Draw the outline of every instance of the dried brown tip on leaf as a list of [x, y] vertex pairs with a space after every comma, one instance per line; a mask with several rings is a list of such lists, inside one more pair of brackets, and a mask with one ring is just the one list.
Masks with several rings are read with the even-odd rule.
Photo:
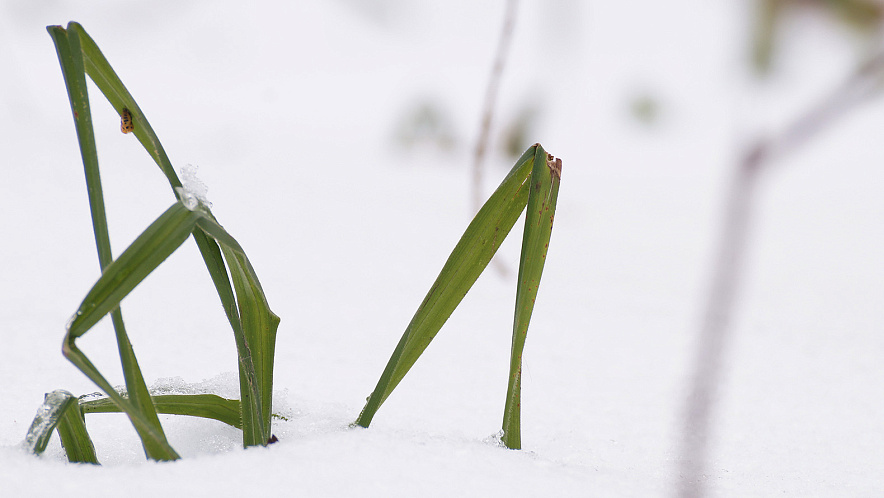
[[560, 179], [561, 175], [562, 165], [561, 159], [557, 158], [550, 154], [548, 154], [547, 165], [550, 170], [552, 175], [556, 178]]

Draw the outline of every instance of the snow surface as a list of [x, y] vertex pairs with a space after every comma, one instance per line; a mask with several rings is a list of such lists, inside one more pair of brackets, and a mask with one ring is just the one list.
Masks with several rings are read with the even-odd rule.
[[[110, 2], [5, 0], [0, 7], [0, 141], [5, 163], [0, 188], [0, 230], [4, 235], [0, 329], [5, 355], [0, 367], [0, 496], [54, 496], [60, 491], [100, 496], [210, 495], [379, 496], [667, 496], [677, 480], [681, 414], [728, 175], [748, 141], [782, 127], [842, 80], [855, 61], [857, 40], [816, 14], [791, 21], [774, 78], [761, 83], [750, 78], [745, 64], [750, 11], [744, 2], [522, 1], [495, 122], [499, 130], [529, 103], [541, 109], [529, 138], [564, 160], [563, 182], [549, 257], [525, 352], [522, 413], [523, 451], [507, 451], [490, 442], [503, 417], [515, 277], [486, 274], [366, 430], [350, 428], [406, 325], [469, 220], [468, 164], [505, 2], [403, 2], [394, 0], [274, 2]], [[96, 388], [59, 353], [65, 322], [99, 275], [79, 154], [58, 60], [44, 26], [78, 20], [92, 35], [147, 115], [175, 165], [198, 164], [219, 220], [245, 247], [280, 322], [274, 406], [290, 418], [273, 426], [280, 443], [243, 452], [238, 431], [212, 421], [162, 416], [171, 443], [185, 458], [171, 465], [146, 462], [132, 427], [119, 415], [92, 415], [87, 422], [103, 467], [66, 464], [56, 436], [40, 459], [17, 449], [46, 393], [61, 388], [80, 395]], [[707, 486], [713, 496], [877, 496], [884, 490], [884, 397], [884, 305], [883, 101], [877, 100], [851, 114], [767, 175], [760, 191], [749, 259], [717, 410]], [[236, 396], [235, 345], [195, 246], [189, 241], [128, 297], [122, 310], [147, 383]], [[174, 200], [162, 176], [132, 136], [119, 133], [118, 115], [90, 88], [113, 246], [118, 254]], [[398, 147], [394, 133], [411, 106], [435, 101], [454, 126], [455, 148], [448, 152]], [[110, 324], [103, 322], [80, 340], [83, 349], [106, 375], [122, 384]], [[629, 116], [630, 101], [647, 95], [659, 102], [659, 121], [648, 127]], [[511, 161], [498, 154], [489, 163], [487, 191], [504, 175]], [[511, 239], [500, 252], [514, 270], [520, 242]]]

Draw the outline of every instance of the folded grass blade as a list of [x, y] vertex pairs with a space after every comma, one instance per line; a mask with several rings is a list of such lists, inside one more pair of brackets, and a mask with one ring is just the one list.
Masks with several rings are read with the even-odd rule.
[[173, 188], [180, 187], [181, 183], [165, 151], [144, 114], [100, 50], [94, 41], [79, 23], [70, 22], [67, 30], [79, 39], [83, 62], [83, 68], [121, 117], [124, 109], [128, 110], [131, 117], [134, 135], [144, 147], [160, 168]]
[[[273, 358], [278, 317], [270, 311], [256, 275], [239, 245], [222, 229], [206, 208], [204, 228], [192, 232], [219, 296], [234, 333], [238, 352], [243, 415], [243, 446], [262, 445], [269, 440]], [[85, 167], [102, 269], [110, 263], [111, 255], [106, 226], [94, 140], [84, 74], [89, 76], [119, 114], [128, 111], [134, 134], [165, 175], [176, 196], [181, 201], [180, 182], [159, 140], [142, 111], [92, 39], [78, 23], [70, 22], [66, 30], [59, 26], [50, 26], [48, 30], [56, 44], [70, 97]], [[143, 440], [153, 440], [158, 436], [164, 437], [142, 377], [124, 329], [120, 312], [117, 308], [111, 312], [117, 334], [131, 405], [144, 412], [143, 420], [132, 422], [139, 428], [145, 424], [153, 426], [152, 433], [141, 434]], [[165, 459], [178, 457], [164, 448], [167, 444], [151, 450], [145, 448], [150, 458]], [[76, 359], [80, 353], [72, 343], [67, 350]], [[97, 374], [93, 367], [83, 363], [90, 376]], [[235, 282], [231, 287], [228, 269]], [[259, 369], [253, 367], [257, 361]]]
[[[151, 396], [158, 413], [165, 414], [182, 415], [205, 418], [216, 420], [239, 429], [242, 427], [239, 401], [225, 398], [212, 394], [169, 394]], [[101, 398], [92, 400], [81, 401], [80, 408], [84, 414], [97, 413], [120, 413], [119, 409], [110, 398]]]
[[86, 430], [82, 414], [78, 408], [77, 398], [67, 391], [59, 390], [47, 394], [29, 430], [23, 445], [25, 449], [35, 454], [40, 454], [44, 452], [53, 430], [57, 429], [68, 458], [70, 462], [98, 463], [93, 444]]
[[[234, 330], [240, 364], [240, 381], [242, 405], [242, 417], [245, 446], [264, 445], [271, 438], [272, 382], [276, 336], [280, 318], [270, 310], [263, 290], [251, 264], [239, 244], [209, 215], [198, 220], [198, 232], [219, 246], [227, 264], [236, 294], [236, 307], [224, 305]], [[226, 302], [233, 303], [232, 299], [228, 297]], [[228, 283], [225, 292], [230, 292]]]
[[[400, 339], [375, 388], [355, 423], [368, 428], [377, 410], [406, 374], [436, 335], [488, 264], [526, 206], [531, 203], [533, 209], [546, 209], [550, 224], [555, 207], [554, 194], [551, 202], [540, 200], [545, 194], [541, 185], [534, 186], [536, 175], [538, 180], [551, 174], [547, 164], [548, 155], [538, 143], [525, 152], [497, 189], [479, 211], [455, 247], [437, 278]], [[526, 234], [531, 236], [530, 248], [543, 239], [541, 231], [536, 233], [534, 227], [528, 234], [526, 223]], [[534, 264], [527, 265], [531, 271], [530, 277], [539, 281], [538, 267]], [[522, 259], [540, 257], [534, 249], [526, 253], [524, 243]], [[518, 345], [520, 359], [525, 333], [521, 332], [521, 343], [513, 345], [514, 353]], [[531, 310], [519, 323], [526, 330]], [[547, 229], [545, 245], [549, 238]], [[536, 283], [533, 290], [536, 295]]]
[[521, 449], [520, 420], [520, 390], [522, 355], [529, 325], [542, 274], [551, 235], [557, 201], [562, 165], [561, 160], [545, 153], [535, 155], [530, 187], [522, 246], [516, 299], [509, 380], [504, 412], [502, 441], [506, 447], [513, 449]]
[[[239, 310], [239, 316], [246, 317], [243, 321], [249, 329], [271, 330], [273, 334], [266, 340], [271, 344], [259, 344], [260, 337], [246, 336], [242, 347], [246, 350], [269, 351], [271, 357], [243, 355], [240, 366], [246, 377], [247, 392], [241, 393], [247, 401], [235, 425], [252, 432], [248, 434], [252, 445], [266, 444], [270, 436], [270, 406], [265, 410], [261, 400], [269, 398], [270, 394], [259, 390], [261, 385], [272, 386], [267, 376], [272, 376], [272, 344], [279, 319], [264, 307], [248, 304], [263, 299], [263, 293], [251, 267], [236, 241], [202, 209], [190, 210], [180, 202], [176, 202], [141, 234], [118, 259], [109, 265], [88, 294], [70, 323], [64, 349], [67, 356], [88, 376], [105, 391], [113, 402], [124, 411], [131, 408], [129, 398], [117, 392], [77, 347], [74, 342], [111, 310], [118, 307], [123, 298], [185, 241], [194, 230], [207, 230], [207, 234], [220, 240], [221, 248], [230, 254], [228, 259], [238, 262], [231, 272], [240, 302], [244, 303]], [[189, 407], [195, 410], [205, 410], [207, 397], [200, 403], [193, 401]], [[160, 445], [159, 436], [145, 427], [146, 437]], [[179, 398], [173, 398], [179, 411], [188, 405]], [[135, 415], [133, 422], [137, 427], [144, 427], [145, 421]], [[251, 363], [253, 358], [259, 358], [261, 367], [257, 371]]]

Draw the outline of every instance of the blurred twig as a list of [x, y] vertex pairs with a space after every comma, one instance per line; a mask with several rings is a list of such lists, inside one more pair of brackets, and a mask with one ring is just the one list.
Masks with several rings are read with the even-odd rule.
[[518, 0], [508, 0], [505, 9], [505, 15], [495, 58], [491, 71], [485, 93], [478, 138], [476, 144], [473, 165], [473, 210], [477, 212], [483, 203], [482, 187], [482, 166], [487, 152], [494, 109], [501, 78], [508, 54], [515, 22]]
[[710, 424], [722, 375], [722, 365], [731, 336], [730, 328], [734, 306], [744, 268], [746, 247], [753, 219], [756, 187], [761, 172], [769, 166], [772, 160], [793, 153], [857, 105], [867, 100], [881, 89], [884, 78], [884, 52], [866, 62], [842, 85], [779, 134], [758, 142], [745, 155], [737, 167], [725, 207], [717, 257], [714, 264], [710, 289], [696, 349], [690, 391], [687, 400], [682, 433], [678, 496], [694, 498], [704, 496], [704, 474], [707, 466]]
[[[472, 211], [477, 212], [482, 205], [484, 198], [482, 192], [483, 166], [489, 143], [492, 119], [503, 70], [505, 66], [514, 28], [518, 4], [518, 0], [507, 0], [504, 15], [504, 20], [494, 61], [486, 89], [478, 136], [472, 164]], [[494, 258], [492, 262], [500, 273], [506, 275], [508, 271], [498, 258]]]
[[754, 34], [752, 38], [752, 60], [755, 71], [763, 75], [770, 72], [778, 39], [784, 23], [787, 19], [808, 11], [818, 11], [831, 21], [837, 20], [848, 27], [855, 35], [873, 44], [878, 37], [884, 20], [884, 7], [880, 0], [756, 0], [757, 8], [754, 24]]

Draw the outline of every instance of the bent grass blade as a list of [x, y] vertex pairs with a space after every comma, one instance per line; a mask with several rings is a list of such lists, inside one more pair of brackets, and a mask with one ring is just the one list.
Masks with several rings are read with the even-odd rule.
[[133, 128], [133, 133], [148, 153], [152, 157], [168, 180], [173, 189], [182, 185], [164, 149], [143, 112], [93, 40], [79, 23], [71, 22], [68, 26], [68, 32], [77, 37], [80, 43], [83, 62], [83, 68], [108, 101], [122, 117], [124, 108], [129, 111]]
[[[76, 339], [80, 337], [112, 310], [118, 310], [121, 300], [187, 239], [202, 213], [188, 210], [181, 202], [176, 202], [144, 231], [117, 259], [107, 266], [99, 279], [89, 292], [68, 326], [63, 346], [64, 355], [104, 391], [130, 418], [146, 448], [150, 448], [149, 457], [160, 460], [178, 459], [178, 455], [167, 441], [157, 419], [155, 425], [135, 403], [131, 391], [126, 398], [117, 392], [76, 344]], [[155, 417], [156, 412], [145, 385], [145, 392]]]
[[[111, 263], [112, 255], [108, 231], [89, 102], [85, 78], [84, 65], [77, 26], [67, 31], [56, 25], [47, 28], [54, 41], [68, 92], [75, 124], [87, 181], [87, 188], [100, 266], [103, 272]], [[121, 309], [113, 309], [112, 316], [125, 382], [131, 398], [124, 409], [138, 432], [143, 444], [145, 453], [149, 458], [160, 460], [178, 459], [177, 455], [167, 443], [125, 329]], [[70, 351], [77, 357], [77, 349], [62, 348], [66, 355]]]
[[[207, 233], [218, 240], [223, 250], [239, 258], [237, 267], [231, 269], [231, 273], [242, 275], [234, 278], [238, 293], [245, 293], [239, 287], [238, 279], [250, 286], [249, 292], [256, 294], [260, 290], [249, 264], [237, 241], [225, 231], [202, 209], [191, 211], [180, 201], [174, 204], [143, 232], [105, 271], [87, 295], [69, 325], [64, 347], [66, 355], [109, 396], [110, 400], [120, 409], [127, 412], [131, 409], [129, 398], [116, 391], [75, 344], [75, 340], [83, 335], [111, 310], [117, 308], [122, 300], [145, 278], [180, 246], [193, 231], [209, 229]], [[162, 401], [164, 405], [160, 412], [216, 418], [254, 433], [248, 436], [256, 441], [252, 445], [267, 444], [271, 414], [265, 416], [260, 398], [244, 406], [236, 402], [236, 423], [228, 412], [235, 406], [220, 397], [185, 398], [156, 396], [153, 401]], [[273, 328], [274, 338], [278, 318], [270, 312], [248, 309], [244, 306], [239, 312], [252, 321], [261, 323], [255, 326]], [[145, 421], [136, 415], [133, 421], [155, 444], [161, 444], [160, 436], [145, 426]], [[249, 386], [260, 386], [265, 377], [259, 377], [252, 365], [245, 365]], [[266, 369], [272, 370], [272, 358], [262, 364], [261, 374], [266, 376]], [[103, 405], [96, 402], [97, 409], [86, 402], [87, 410], [98, 409]], [[257, 296], [239, 299], [245, 303]], [[262, 350], [257, 343], [253, 349]], [[266, 395], [259, 392], [258, 398]], [[246, 350], [252, 345], [247, 342]], [[253, 356], [247, 356], [249, 362]], [[251, 396], [251, 389], [246, 395]]]
[[[236, 302], [230, 297], [221, 296], [234, 330], [239, 358], [239, 364], [244, 440], [244, 446], [266, 445], [271, 437], [272, 381], [276, 336], [280, 319], [270, 309], [264, 293], [253, 267], [239, 244], [217, 222], [210, 214], [197, 221], [198, 230], [193, 233], [202, 236], [224, 255], [236, 293]], [[232, 294], [226, 271], [223, 276], [226, 287], [215, 285], [221, 295], [223, 291]]]
[[538, 146], [532, 146], [519, 160], [472, 221], [450, 255], [442, 270], [407, 327], [387, 364], [375, 388], [355, 423], [368, 428], [375, 413], [433, 339], [485, 268], [512, 227], [526, 204], [529, 190], [525, 184], [533, 163], [533, 157]]
[[[533, 301], [542, 270], [545, 248], [548, 243], [558, 186], [558, 173], [553, 182], [547, 161], [551, 157], [538, 143], [527, 150], [477, 214], [464, 233], [400, 339], [375, 388], [354, 424], [368, 428], [378, 409], [399, 383], [433, 339], [483, 271], [527, 205], [533, 210], [540, 210], [550, 223], [538, 222], [535, 215], [527, 217], [520, 270], [520, 287], [516, 294]], [[526, 314], [517, 312], [516, 318], [518, 334], [514, 333], [513, 354], [520, 360], [531, 309]], [[509, 416], [505, 418], [505, 433], [518, 434], [518, 417], [508, 402], [505, 411]], [[511, 376], [507, 397], [518, 402], [519, 378]], [[522, 289], [523, 276], [534, 283], [533, 289]], [[542, 253], [535, 250], [538, 243], [544, 247]], [[562, 161], [554, 162], [560, 172]], [[517, 301], [517, 307], [528, 308]]]
[[[278, 317], [270, 311], [259, 282], [247, 258], [238, 244], [228, 247], [212, 238], [225, 233], [219, 226], [212, 237], [206, 229], [194, 230], [193, 234], [234, 333], [239, 359], [241, 394], [243, 401], [243, 445], [248, 446], [266, 444], [270, 433], [273, 358]], [[118, 113], [129, 110], [134, 134], [165, 175], [177, 198], [181, 201], [180, 182], [158, 138], [141, 110], [92, 39], [78, 23], [70, 22], [67, 30], [59, 26], [51, 26], [47, 28], [55, 41], [72, 104], [89, 185], [90, 201], [94, 213], [100, 211], [100, 224], [93, 215], [94, 224], [102, 226], [105, 239], [106, 225], [95, 148], [84, 75], [87, 73]], [[131, 376], [141, 386], [131, 386], [127, 377], [127, 388], [135, 400], [150, 403], [141, 374], [139, 370]], [[129, 357], [128, 364], [137, 366], [127, 338], [120, 342], [121, 356]], [[112, 317], [122, 330], [122, 319], [114, 309]], [[207, 222], [203, 225], [218, 224], [206, 208]], [[110, 262], [110, 250], [107, 242], [106, 257], [100, 254], [102, 261]], [[228, 266], [232, 276], [236, 276], [233, 289], [228, 276]], [[258, 359], [260, 371], [255, 373], [253, 357]], [[157, 419], [156, 428], [162, 431]], [[227, 242], [233, 239], [227, 235]]]
[[[39, 408], [22, 445], [26, 451], [38, 455], [44, 452], [54, 429], [59, 433], [62, 446], [70, 462], [98, 464], [94, 446], [85, 426], [85, 415], [92, 413], [119, 413], [123, 411], [108, 397], [85, 400], [76, 397], [64, 390], [57, 390], [45, 395], [44, 403]], [[241, 430], [240, 401], [228, 399], [212, 394], [167, 394], [165, 395], [153, 395], [152, 399], [158, 413], [191, 416], [216, 420]]]
[[[244, 401], [244, 446], [265, 445], [270, 436], [270, 415], [272, 392], [272, 369], [276, 335], [279, 319], [270, 309], [257, 277], [237, 243], [233, 252], [224, 251], [206, 230], [197, 230], [193, 235], [220, 299], [234, 334], [239, 358], [241, 397]], [[180, 199], [180, 181], [161, 143], [144, 114], [93, 40], [78, 23], [69, 23], [69, 29], [74, 29], [80, 36], [86, 72], [120, 115], [125, 108], [130, 112], [134, 134], [165, 175], [176, 196]], [[240, 275], [239, 285], [235, 280], [232, 288], [228, 273], [229, 266], [230, 276]], [[262, 366], [257, 373], [252, 373], [256, 362]], [[262, 416], [251, 416], [252, 412]]]
[[[240, 401], [225, 398], [212, 394], [167, 394], [165, 395], [153, 395], [152, 398], [158, 413], [190, 416], [217, 420], [238, 429], [242, 429], [242, 419], [240, 413]], [[120, 409], [110, 398], [100, 398], [80, 402], [80, 409], [84, 414], [97, 413], [120, 413]]]
[[58, 430], [65, 451], [70, 462], [98, 463], [93, 444], [86, 430], [82, 413], [78, 410], [78, 399], [66, 391], [58, 390], [47, 394], [32, 423], [25, 440], [22, 444], [27, 451], [38, 455], [44, 452], [54, 429]]

